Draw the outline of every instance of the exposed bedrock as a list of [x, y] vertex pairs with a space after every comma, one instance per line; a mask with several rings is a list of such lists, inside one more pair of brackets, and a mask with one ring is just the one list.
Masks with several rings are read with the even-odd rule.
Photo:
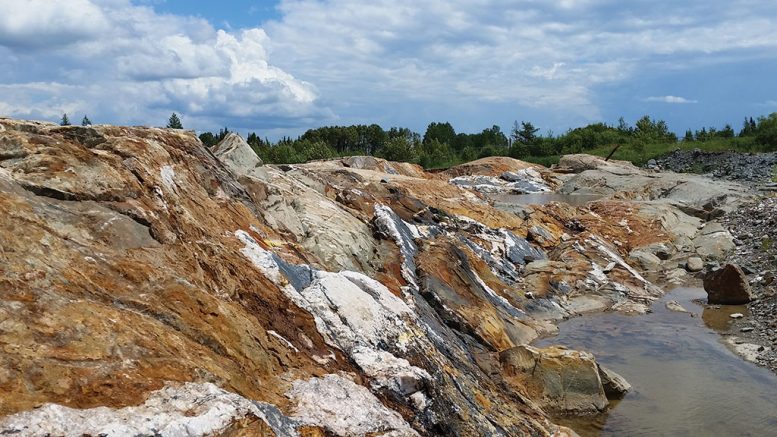
[[[239, 431], [283, 435], [572, 435], [572, 431], [552, 424], [548, 413], [592, 414], [628, 389], [628, 383], [597, 364], [592, 354], [560, 348], [534, 349], [530, 342], [555, 332], [558, 320], [590, 311], [644, 312], [664, 291], [652, 281], [663, 278], [682, 284], [701, 264], [719, 261], [731, 247], [731, 236], [706, 212], [729, 209], [746, 200], [746, 191], [734, 183], [705, 181], [696, 176], [647, 172], [629, 165], [579, 155], [561, 161], [568, 169], [558, 172], [507, 158], [488, 158], [438, 173], [370, 157], [354, 157], [289, 166], [263, 165], [239, 136], [233, 134], [209, 151], [189, 131], [101, 126], [85, 128], [0, 119], [0, 349], [0, 431], [17, 435], [147, 434], [178, 435], [228, 434]], [[498, 209], [489, 196], [499, 193], [560, 191], [598, 193], [603, 198], [580, 206], [558, 203]], [[573, 386], [558, 386], [571, 372], [576, 375]]]

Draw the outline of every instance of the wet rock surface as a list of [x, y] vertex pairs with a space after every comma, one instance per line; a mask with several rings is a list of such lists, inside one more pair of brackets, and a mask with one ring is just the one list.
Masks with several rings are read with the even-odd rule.
[[631, 386], [622, 376], [607, 368], [597, 363], [597, 367], [604, 391], [608, 399], [621, 399], [631, 390]]
[[[210, 152], [188, 131], [100, 126], [88, 129], [0, 119], [0, 208], [7, 212], [0, 222], [0, 417], [1, 430], [16, 430], [19, 422], [47, 424], [58, 407], [76, 420], [96, 407], [108, 421], [173, 401], [180, 387], [205, 389], [203, 406], [229, 396], [230, 413], [212, 427], [215, 434], [247, 426], [285, 436], [315, 432], [339, 435], [562, 435], [571, 431], [553, 424], [542, 405], [575, 414], [600, 412], [628, 384], [600, 369], [591, 353], [558, 349], [537, 353], [549, 366], [543, 377], [529, 378], [504, 371], [505, 351], [528, 350], [530, 341], [555, 332], [558, 321], [593, 310], [643, 314], [664, 291], [653, 280], [687, 281], [685, 266], [690, 256], [718, 263], [735, 247], [730, 233], [708, 216], [688, 215], [687, 208], [732, 210], [749, 198], [746, 188], [731, 182], [706, 183], [694, 175], [661, 174], [578, 154], [565, 160], [572, 172], [559, 173], [508, 158], [488, 158], [438, 173], [369, 157], [354, 157], [290, 166], [270, 166], [246, 157], [245, 142], [232, 135]], [[502, 190], [550, 190], [595, 192], [599, 199], [579, 206], [554, 202], [511, 209], [498, 209], [480, 185]], [[577, 382], [569, 397], [557, 380], [565, 374]], [[494, 181], [488, 184], [459, 184], [457, 180]], [[179, 407], [167, 410], [176, 424]]]

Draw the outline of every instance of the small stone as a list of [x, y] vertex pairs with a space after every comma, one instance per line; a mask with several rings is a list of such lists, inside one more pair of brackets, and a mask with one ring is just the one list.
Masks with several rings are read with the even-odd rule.
[[750, 332], [751, 332], [755, 329], [752, 327], [744, 327], [740, 329], [740, 332], [745, 332], [743, 333]]
[[422, 411], [426, 409], [427, 403], [426, 396], [420, 391], [412, 394], [410, 398], [414, 405], [417, 410]]
[[702, 259], [698, 257], [691, 257], [687, 260], [685, 268], [690, 272], [696, 272], [700, 271], [704, 268], [704, 264]]
[[741, 313], [734, 313], [730, 315], [730, 318], [737, 319], [744, 317], [745, 316]]
[[670, 300], [672, 301], [667, 301], [665, 304], [666, 308], [672, 311], [685, 313], [689, 312], [678, 302], [674, 300]]

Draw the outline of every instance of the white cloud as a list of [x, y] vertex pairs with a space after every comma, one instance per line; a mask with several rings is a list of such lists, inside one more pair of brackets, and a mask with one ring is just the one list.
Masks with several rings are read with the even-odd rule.
[[[561, 111], [573, 122], [601, 118], [597, 95], [598, 89], [626, 81], [653, 65], [657, 69], [669, 60], [677, 68], [696, 60], [761, 50], [768, 54], [777, 50], [777, 29], [769, 19], [777, 10], [769, 1], [727, 2], [690, 1], [679, 5], [667, 0], [658, 0], [645, 4], [612, 0], [559, 2], [492, 0], [436, 0], [420, 2], [413, 0], [285, 0], [281, 2], [282, 19], [265, 25], [274, 59], [284, 68], [291, 69], [300, 77], [315, 82], [323, 97], [341, 96], [359, 109], [373, 102], [383, 106], [402, 101], [427, 102], [468, 102], [474, 105], [498, 103], [534, 110]], [[672, 103], [693, 103], [686, 99], [664, 96], [661, 101]], [[350, 110], [344, 105], [334, 105], [338, 112], [347, 117]]]
[[[566, 125], [602, 119], [602, 89], [615, 95], [620, 87], [649, 97], [646, 102], [696, 103], [637, 83], [647, 75], [749, 59], [774, 59], [777, 52], [777, 28], [769, 18], [777, 15], [777, 3], [769, 0], [707, 0], [631, 2], [612, 0], [566, 0], [558, 2], [535, 0], [282, 0], [278, 8], [281, 19], [265, 23], [262, 29], [217, 30], [204, 19], [154, 13], [154, 8], [125, 0], [0, 0], [0, 82], [9, 85], [0, 108], [12, 115], [72, 111], [89, 113], [92, 119], [132, 123], [160, 123], [173, 110], [184, 112], [184, 124], [204, 127], [299, 128], [325, 123], [380, 122], [387, 124], [421, 124], [438, 119], [439, 108], [466, 113], [459, 121], [466, 122], [475, 114], [484, 126], [529, 114], [544, 113], [565, 121]], [[152, 6], [158, 0], [146, 0], [141, 3]]]
[[96, 122], [107, 121], [121, 123], [162, 124], [172, 110], [182, 113], [184, 121], [196, 121], [197, 126], [211, 128], [227, 124], [231, 127], [292, 126], [306, 120], [331, 117], [331, 111], [318, 107], [316, 87], [272, 65], [266, 49], [268, 38], [262, 29], [250, 29], [231, 32], [214, 29], [207, 21], [195, 18], [156, 14], [150, 7], [136, 6], [126, 0], [32, 0], [28, 2], [0, 0], [0, 43], [12, 56], [7, 57], [2, 109], [6, 115], [55, 119], [63, 112], [71, 113], [71, 118], [86, 113]]
[[683, 97], [668, 95], [664, 96], [653, 96], [643, 99], [647, 102], [656, 102], [672, 104], [681, 104], [698, 103], [698, 100], [693, 100], [687, 99]]
[[77, 41], [95, 37], [109, 29], [110, 25], [109, 20], [98, 6], [87, 0], [52, 1], [48, 0], [0, 0], [0, 45], [32, 49], [40, 47], [47, 47], [67, 45]]

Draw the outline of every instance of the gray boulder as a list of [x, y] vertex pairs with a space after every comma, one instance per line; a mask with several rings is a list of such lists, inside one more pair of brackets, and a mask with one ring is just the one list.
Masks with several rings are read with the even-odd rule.
[[611, 400], [623, 398], [627, 392], [631, 390], [631, 386], [623, 377], [611, 370], [601, 365], [597, 364], [599, 374], [606, 397]]
[[702, 259], [698, 257], [690, 257], [686, 262], [686, 269], [690, 272], [696, 272], [701, 271], [704, 267], [704, 263]]
[[629, 255], [629, 261], [635, 263], [645, 270], [650, 271], [654, 271], [659, 269], [661, 265], [661, 259], [657, 256], [649, 251], [641, 248], [637, 248], [639, 249], [632, 250]]
[[250, 175], [254, 169], [262, 165], [262, 161], [259, 157], [242, 137], [235, 133], [229, 132], [212, 150], [213, 154], [229, 169], [237, 175]]

